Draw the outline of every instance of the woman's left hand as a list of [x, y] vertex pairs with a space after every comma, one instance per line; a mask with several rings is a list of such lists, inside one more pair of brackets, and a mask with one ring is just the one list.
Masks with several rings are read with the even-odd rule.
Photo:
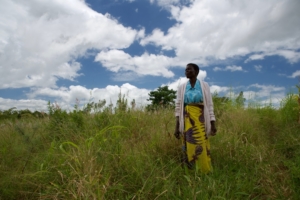
[[215, 126], [215, 121], [211, 121], [211, 135], [214, 136], [216, 135], [217, 130]]

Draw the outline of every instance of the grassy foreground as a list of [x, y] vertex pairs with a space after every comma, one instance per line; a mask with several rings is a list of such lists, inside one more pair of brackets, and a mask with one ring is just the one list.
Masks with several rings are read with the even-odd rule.
[[280, 109], [275, 109], [270, 106], [264, 107], [252, 107], [245, 109], [230, 102], [223, 103], [215, 102], [215, 110], [217, 117], [218, 136], [210, 138], [214, 172], [208, 175], [197, 174], [192, 170], [186, 170], [180, 165], [181, 149], [181, 142], [173, 137], [175, 123], [173, 110], [161, 110], [154, 113], [139, 110], [117, 111], [112, 115], [108, 110], [94, 114], [85, 114], [81, 112], [67, 113], [63, 111], [57, 110], [48, 117], [41, 119], [27, 117], [14, 120], [5, 120], [0, 122], [0, 199], [6, 200], [13, 199], [160, 199], [290, 199], [300, 199], [300, 126], [297, 122], [298, 118], [297, 103], [288, 95], [283, 101]]

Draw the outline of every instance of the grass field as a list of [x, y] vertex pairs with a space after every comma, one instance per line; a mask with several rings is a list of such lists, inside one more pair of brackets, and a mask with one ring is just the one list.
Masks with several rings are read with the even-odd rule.
[[252, 106], [246, 109], [240, 106], [234, 105], [231, 101], [224, 103], [215, 101], [215, 113], [217, 117], [217, 135], [210, 138], [212, 159], [214, 171], [209, 175], [198, 174], [193, 170], [186, 170], [180, 163], [181, 153], [181, 142], [173, 136], [175, 125], [174, 111], [170, 109], [163, 109], [156, 112], [148, 112], [141, 110], [117, 110], [113, 115], [108, 109], [92, 114], [87, 114], [77, 111], [68, 113], [59, 109], [53, 110], [52, 115], [42, 118], [37, 118], [30, 116], [17, 119], [7, 119], [0, 121], [0, 200], [21, 199], [124, 199], [253, 199], [300, 199], [300, 124], [298, 124], [298, 104], [289, 94], [282, 102], [280, 108], [275, 109], [271, 106]]

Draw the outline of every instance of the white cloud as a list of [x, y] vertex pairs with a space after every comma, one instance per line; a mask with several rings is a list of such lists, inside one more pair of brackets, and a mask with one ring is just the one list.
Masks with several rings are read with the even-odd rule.
[[207, 74], [207, 72], [203, 70], [200, 70], [198, 75], [197, 78], [201, 80], [204, 80], [206, 78]]
[[[150, 1], [161, 6], [167, 6], [172, 17], [178, 22], [166, 32], [156, 29], [149, 35], [145, 36], [145, 28], [138, 30], [133, 30], [118, 23], [118, 21], [108, 14], [103, 15], [92, 10], [81, 0], [51, 1], [40, 1], [36, 0], [18, 1], [2, 0], [0, 10], [0, 22], [0, 73], [5, 74], [0, 81], [0, 88], [16, 88], [37, 86], [42, 87], [56, 87], [57, 79], [64, 79], [73, 80], [80, 76], [79, 72], [82, 66], [76, 59], [86, 55], [87, 50], [92, 49], [101, 51], [96, 60], [102, 63], [108, 70], [116, 72], [133, 71], [140, 75], [149, 75], [169, 77], [174, 76], [169, 67], [178, 66], [185, 66], [186, 63], [191, 62], [204, 66], [215, 59], [224, 59], [253, 53], [247, 60], [263, 59], [265, 56], [282, 55], [292, 63], [298, 62], [300, 58], [300, 53], [294, 50], [300, 48], [299, 33], [300, 35], [299, 13], [296, 8], [299, 4], [298, 0], [278, 1], [273, 0], [261, 1], [256, 0], [252, 1], [186, 0], [156, 0]], [[157, 55], [146, 53], [139, 56], [132, 56], [120, 50], [130, 46], [135, 40], [139, 40], [141, 45], [151, 44], [162, 47], [162, 50], [174, 50], [176, 56], [172, 58], [162, 55]], [[117, 53], [121, 58], [103, 58]], [[240, 69], [231, 68], [226, 70], [235, 71]], [[117, 61], [126, 61], [124, 64]]]
[[261, 65], [254, 65], [255, 70], [259, 72], [261, 71], [262, 67]]
[[213, 95], [215, 92], [219, 94], [220, 93], [225, 93], [229, 91], [231, 89], [228, 87], [224, 87], [215, 85], [211, 85], [210, 87], [210, 91]]
[[278, 55], [283, 57], [288, 60], [291, 64], [296, 63], [300, 60], [300, 52], [289, 50], [275, 50], [277, 51], [273, 51], [265, 53], [256, 54], [249, 56], [250, 57], [246, 59], [245, 62], [246, 63], [253, 60], [263, 60], [265, 57], [270, 56]]
[[[138, 88], [129, 84], [90, 89], [81, 86], [59, 87], [55, 84], [58, 79], [73, 80], [80, 76], [79, 72], [82, 66], [76, 59], [87, 55], [87, 50], [91, 49], [100, 52], [94, 60], [102, 63], [105, 68], [119, 74], [114, 78], [124, 81], [131, 80], [131, 76], [142, 77], [147, 75], [173, 77], [172, 67], [177, 66], [185, 67], [186, 63], [193, 62], [203, 66], [217, 59], [223, 61], [227, 58], [233, 58], [245, 55], [250, 55], [246, 62], [253, 60], [263, 59], [267, 56], [279, 55], [284, 57], [292, 64], [300, 61], [300, 52], [296, 51], [300, 46], [300, 23], [299, 0], [265, 0], [241, 1], [219, 0], [149, 0], [169, 10], [172, 17], [177, 23], [166, 32], [155, 28], [150, 35], [145, 36], [145, 28], [134, 30], [119, 24], [117, 20], [108, 14], [97, 13], [87, 6], [83, 0], [48, 1], [32, 0], [2, 0], [0, 8], [0, 88], [10, 88], [35, 87], [28, 96], [30, 100], [24, 100], [0, 99], [1, 108], [7, 109], [18, 104], [21, 108], [40, 109], [46, 102], [37, 98], [42, 97], [50, 97], [56, 99], [61, 106], [67, 109], [71, 109], [77, 98], [83, 103], [89, 102], [90, 97], [115, 101], [120, 90], [125, 92], [129, 99], [135, 98], [141, 105], [147, 104], [146, 100], [149, 90]], [[131, 55], [122, 50], [130, 46], [137, 39], [142, 46], [151, 44], [162, 48], [162, 53], [166, 50], [175, 51], [175, 57], [145, 53], [139, 56]], [[271, 86], [252, 85], [250, 89], [245, 90], [245, 94], [256, 93], [262, 99], [267, 99], [271, 96], [284, 97], [283, 88]], [[229, 88], [216, 85], [211, 85], [211, 91], [226, 92]], [[243, 70], [241, 66], [228, 66], [224, 69], [216, 68], [216, 70], [239, 71]], [[295, 78], [300, 75], [299, 69], [289, 77]], [[206, 71], [200, 71], [199, 77], [205, 79]], [[169, 85], [174, 88], [180, 81], [175, 81]]]
[[[275, 107], [279, 107], [280, 106], [280, 102], [286, 97], [286, 90], [284, 87], [280, 87], [272, 85], [250, 84], [252, 85], [246, 86], [242, 86], [235, 88], [223, 87], [221, 91], [219, 92], [221, 93], [228, 97], [232, 99], [236, 99], [241, 91], [243, 91], [243, 96], [246, 100], [246, 105], [249, 104], [253, 104], [257, 106], [265, 106], [270, 104]], [[211, 86], [211, 92], [213, 92], [212, 90], [215, 86], [213, 86], [215, 85]], [[217, 88], [220, 86], [215, 87]]]
[[285, 91], [286, 91], [284, 87], [280, 87], [272, 85], [265, 85], [257, 84], [253, 84], [249, 86], [248, 89], [253, 88], [257, 89], [254, 91], [248, 90], [244, 91], [244, 97], [251, 100], [251, 99], [255, 99], [261, 103], [263, 103], [267, 104], [271, 102], [273, 104], [278, 107], [279, 105], [279, 104], [285, 96]]
[[95, 61], [101, 62], [104, 67], [111, 71], [116, 72], [122, 72], [132, 71], [138, 74], [143, 75], [151, 75], [156, 76], [171, 77], [175, 75], [168, 69], [170, 65], [172, 65], [174, 61], [173, 59], [163, 55], [157, 55], [145, 53], [140, 56], [132, 56], [120, 50], [112, 50], [108, 51], [102, 51], [96, 56]]
[[[172, 18], [176, 20], [177, 24], [172, 27], [166, 32], [156, 29], [149, 35], [140, 41], [141, 45], [151, 44], [157, 46], [161, 46], [163, 49], [174, 50], [179, 60], [198, 59], [203, 61], [207, 58], [221, 59], [232, 58], [239, 56], [256, 53], [257, 54], [249, 59], [262, 59], [264, 55], [278, 55], [283, 56], [291, 62], [295, 62], [299, 61], [299, 53], [295, 51], [300, 48], [300, 20], [299, 22], [300, 14], [299, 10], [300, 4], [299, 0], [289, 0], [285, 1], [277, 0], [269, 0], [263, 1], [257, 0], [249, 1], [245, 0], [235, 1], [226, 0], [222, 1], [218, 0], [195, 0], [188, 6], [171, 6], [170, 11]], [[173, 5], [174, 1], [162, 1]]]
[[245, 64], [246, 63], [253, 60], [263, 60], [265, 56], [264, 54], [256, 54], [249, 56], [249, 58], [245, 60]]
[[253, 84], [248, 87], [250, 88], [252, 87], [257, 88], [261, 90], [263, 94], [260, 95], [264, 95], [269, 96], [270, 93], [273, 92], [280, 92], [285, 90], [285, 88], [283, 87], [277, 87], [273, 85], [265, 85], [257, 84]]
[[137, 37], [143, 37], [143, 31], [139, 32], [130, 28], [127, 28], [120, 24], [108, 14], [103, 15], [94, 11], [90, 8], [82, 0], [48, 1], [42, 1], [34, 0], [20, 1], [2, 0], [0, 10], [0, 74], [4, 75], [0, 80], [0, 88], [15, 88], [36, 86], [45, 87], [55, 87], [58, 78], [72, 80], [78, 76], [78, 72], [82, 65], [75, 60], [84, 55], [88, 49], [119, 49], [126, 48], [132, 44]]
[[237, 66], [233, 65], [234, 66], [226, 66], [225, 70], [228, 70], [233, 72], [234, 71], [243, 71], [243, 68], [241, 66]]
[[13, 107], [14, 107], [18, 110], [23, 110], [27, 109], [33, 111], [47, 111], [47, 101], [35, 99], [20, 99], [22, 100], [9, 99], [1, 98], [0, 96], [0, 110], [7, 110]]
[[300, 77], [300, 70], [295, 71], [291, 76], [288, 77], [293, 78]]
[[136, 36], [136, 39], [140, 39], [145, 37], [145, 28], [143, 28], [139, 30]]
[[129, 104], [134, 98], [137, 106], [144, 106], [149, 103], [145, 100], [148, 98], [148, 94], [150, 90], [139, 88], [128, 83], [126, 83], [120, 86], [114, 85], [109, 85], [104, 88], [97, 88], [89, 89], [79, 85], [75, 86], [71, 86], [68, 88], [61, 87], [56, 89], [50, 88], [37, 88], [31, 91], [28, 95], [29, 99], [44, 97], [50, 97], [54, 99], [62, 109], [71, 110], [74, 108], [76, 101], [79, 101], [82, 106], [90, 102], [97, 102], [100, 100], [106, 100], [106, 106], [111, 102], [115, 107], [118, 96], [120, 93], [125, 96]]
[[297, 52], [289, 50], [281, 50], [277, 52], [279, 56], [280, 55], [283, 56], [285, 58], [291, 63], [297, 63], [300, 59], [300, 52]]
[[226, 66], [225, 68], [215, 67], [212, 69], [215, 71], [232, 71], [230, 72], [239, 71], [244, 71], [242, 67], [241, 66], [237, 66], [233, 65], [234, 66]]
[[[0, 110], [6, 110], [12, 107], [15, 107], [19, 110], [29, 109], [30, 110], [47, 111], [47, 101], [43, 100], [39, 100], [39, 98], [47, 99], [51, 98], [52, 103], [56, 102], [59, 107], [65, 110], [69, 111], [73, 110], [75, 104], [78, 101], [81, 107], [90, 102], [97, 102], [100, 100], [106, 100], [106, 105], [110, 104], [110, 101], [115, 106], [120, 92], [128, 100], [128, 104], [134, 99], [138, 107], [144, 107], [151, 102], [147, 102], [148, 95], [151, 90], [137, 87], [128, 83], [126, 83], [120, 86], [114, 85], [109, 85], [104, 88], [97, 88], [89, 89], [82, 86], [71, 86], [68, 88], [63, 87], [52, 89], [54, 88], [38, 88], [32, 89], [30, 93], [28, 93], [28, 99], [17, 100], [0, 98]], [[247, 87], [239, 88], [239, 91], [244, 91], [244, 97], [249, 101], [254, 100], [262, 105], [262, 103], [267, 103], [271, 102], [278, 106], [280, 102], [285, 96], [285, 88], [269, 85], [253, 84]], [[212, 94], [216, 92], [221, 96], [235, 97], [237, 94], [233, 94], [232, 88], [212, 84], [210, 87], [210, 91]], [[164, 85], [168, 85], [170, 89], [177, 90], [178, 86], [188, 80], [184, 76], [173, 82]], [[206, 73], [202, 73], [202, 76]]]
[[180, 77], [180, 78], [172, 82], [170, 82], [167, 84], [163, 84], [162, 86], [168, 85], [169, 89], [173, 89], [173, 90], [177, 91], [179, 86], [184, 83], [188, 81], [189, 80], [185, 77]]

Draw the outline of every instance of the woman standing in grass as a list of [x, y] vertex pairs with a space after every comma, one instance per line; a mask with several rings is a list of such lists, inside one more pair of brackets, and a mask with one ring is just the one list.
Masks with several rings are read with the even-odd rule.
[[210, 152], [210, 144], [208, 138], [208, 136], [216, 134], [215, 119], [211, 94], [207, 83], [203, 81], [199, 81], [197, 78], [199, 72], [199, 68], [196, 64], [190, 63], [186, 65], [185, 74], [189, 81], [179, 86], [177, 93], [177, 99], [175, 111], [176, 119], [175, 137], [179, 139], [182, 135], [183, 146], [186, 156], [184, 162], [188, 164], [189, 167], [195, 166], [200, 172], [205, 173], [212, 171]]

